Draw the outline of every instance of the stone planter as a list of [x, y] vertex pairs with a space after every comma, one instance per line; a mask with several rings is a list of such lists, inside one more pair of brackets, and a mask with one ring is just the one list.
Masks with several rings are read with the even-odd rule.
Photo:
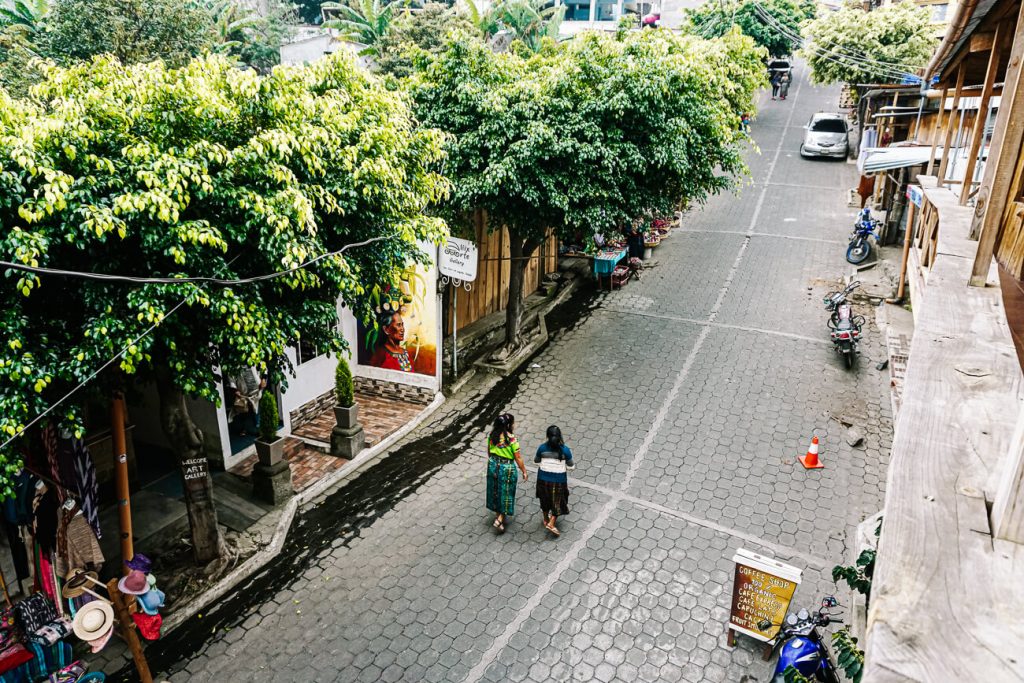
[[358, 404], [353, 404], [352, 406], [346, 407], [339, 405], [335, 405], [333, 409], [336, 420], [336, 426], [345, 429], [352, 429], [359, 426], [358, 419]]
[[358, 406], [345, 407], [335, 405], [334, 410], [336, 421], [336, 425], [331, 434], [331, 454], [335, 456], [350, 459], [354, 458], [365, 446], [365, 438], [362, 426], [358, 421]]
[[291, 478], [290, 464], [284, 459], [284, 447], [286, 439], [282, 437], [270, 443], [259, 440], [255, 442], [258, 462], [254, 467], [252, 475], [253, 493], [256, 498], [273, 505], [279, 505], [294, 494]]
[[256, 440], [255, 445], [259, 463], [268, 467], [276, 465], [284, 460], [284, 447], [286, 439], [282, 437], [272, 442], [265, 442], [261, 440]]

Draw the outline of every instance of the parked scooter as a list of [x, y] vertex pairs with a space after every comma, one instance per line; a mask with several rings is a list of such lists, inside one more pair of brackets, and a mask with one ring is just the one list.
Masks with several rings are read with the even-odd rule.
[[876, 230], [881, 226], [881, 222], [871, 217], [870, 208], [864, 208], [860, 213], [849, 242], [846, 254], [847, 261], [855, 265], [860, 264], [867, 260], [871, 253], [870, 237], [874, 237], [877, 244], [879, 237]]
[[[829, 612], [832, 608], [840, 606], [835, 597], [830, 596], [823, 599], [820, 607], [815, 614], [803, 609], [796, 613], [790, 613], [786, 618], [776, 644], [779, 649], [779, 656], [770, 683], [785, 683], [785, 671], [792, 666], [804, 676], [826, 683], [841, 683], [836, 667], [818, 629], [833, 623], [844, 623]], [[770, 622], [762, 622], [762, 628], [770, 628]]]
[[831, 339], [837, 352], [842, 355], [847, 369], [852, 368], [855, 356], [857, 352], [862, 330], [865, 320], [863, 316], [854, 316], [852, 310], [852, 306], [847, 298], [853, 290], [860, 286], [860, 281], [854, 281], [840, 292], [833, 292], [824, 298], [823, 302], [831, 314], [828, 323]]

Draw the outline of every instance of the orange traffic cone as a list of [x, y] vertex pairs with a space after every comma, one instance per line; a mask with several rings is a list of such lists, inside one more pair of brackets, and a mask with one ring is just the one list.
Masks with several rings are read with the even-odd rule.
[[798, 459], [806, 469], [814, 469], [823, 468], [824, 464], [818, 459], [819, 449], [819, 441], [817, 436], [813, 436], [807, 454], [804, 456], [798, 456]]

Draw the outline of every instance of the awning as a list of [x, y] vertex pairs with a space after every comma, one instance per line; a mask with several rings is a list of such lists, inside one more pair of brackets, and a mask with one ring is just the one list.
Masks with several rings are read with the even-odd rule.
[[[915, 146], [911, 147], [892, 147], [870, 148], [862, 150], [858, 159], [858, 169], [862, 175], [894, 169], [914, 166], [928, 163], [931, 153], [931, 146]], [[936, 147], [935, 154], [936, 160], [941, 160], [943, 153], [943, 147]]]

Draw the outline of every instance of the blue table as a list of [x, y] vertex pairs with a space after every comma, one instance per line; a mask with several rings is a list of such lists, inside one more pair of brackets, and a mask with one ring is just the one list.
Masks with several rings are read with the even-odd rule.
[[601, 276], [607, 276], [610, 278], [617, 264], [626, 257], [627, 252], [626, 248], [618, 251], [607, 250], [600, 252], [594, 256], [593, 270], [599, 284]]

